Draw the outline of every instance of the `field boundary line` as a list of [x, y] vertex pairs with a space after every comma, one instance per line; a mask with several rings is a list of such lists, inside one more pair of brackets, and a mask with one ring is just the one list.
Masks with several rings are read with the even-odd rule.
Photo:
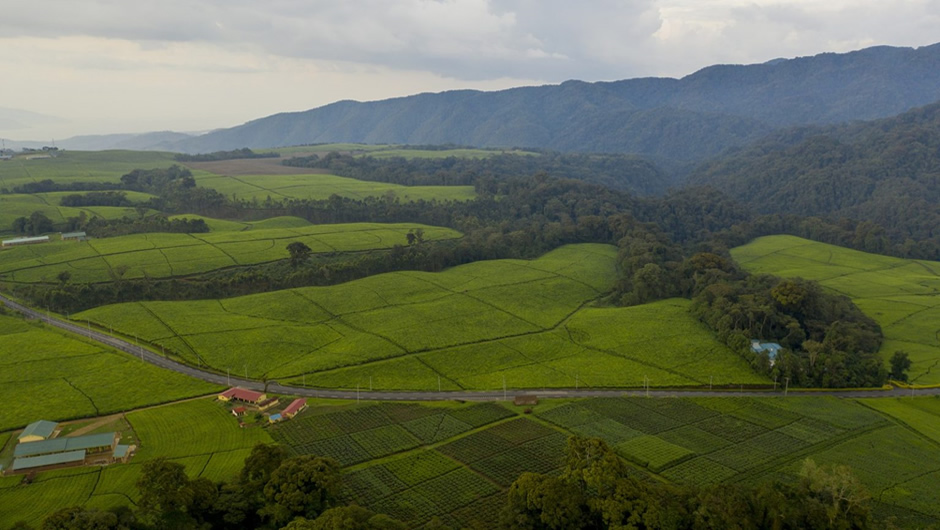
[[97, 405], [90, 396], [89, 396], [81, 389], [76, 386], [70, 381], [67, 378], [63, 377], [62, 380], [88, 400], [92, 407], [94, 408], [96, 417], [100, 415], [100, 411]]

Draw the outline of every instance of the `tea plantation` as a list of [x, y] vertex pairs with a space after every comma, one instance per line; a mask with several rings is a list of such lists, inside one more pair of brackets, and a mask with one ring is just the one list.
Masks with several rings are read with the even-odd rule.
[[886, 360], [899, 349], [908, 353], [913, 363], [909, 373], [913, 383], [924, 385], [940, 385], [940, 262], [902, 259], [866, 253], [790, 236], [770, 236], [757, 239], [750, 243], [732, 250], [733, 258], [749, 271], [815, 280], [827, 288], [850, 297], [860, 309], [879, 323], [886, 339], [880, 351]]
[[95, 308], [74, 317], [137, 336], [192, 363], [249, 377], [334, 388], [410, 389], [415, 390], [556, 387], [640, 387], [648, 380], [651, 386], [698, 386], [710, 384], [760, 384], [768, 382], [688, 315], [688, 301], [677, 299], [629, 308], [590, 307], [590, 302], [601, 296], [614, 280], [615, 247], [584, 243], [563, 247], [534, 260], [504, 260], [476, 262], [437, 273], [403, 272], [383, 274], [335, 286], [302, 288], [220, 300], [128, 303]]

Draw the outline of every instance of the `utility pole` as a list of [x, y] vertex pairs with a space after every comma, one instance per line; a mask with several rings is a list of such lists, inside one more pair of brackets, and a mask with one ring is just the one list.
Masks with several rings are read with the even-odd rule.
[[713, 376], [710, 376], [709, 388], [710, 392], [712, 390], [713, 382]]
[[305, 378], [306, 373], [303, 373], [302, 376], [302, 386], [305, 387], [306, 387]]
[[369, 379], [369, 387], [370, 393], [373, 389], [372, 376], [370, 376]]
[[774, 381], [774, 392], [776, 392], [777, 382], [778, 376], [775, 376]]
[[785, 392], [784, 394], [786, 398], [788, 391], [788, 385], [790, 378], [789, 376], [784, 379], [786, 379]]
[[440, 393], [442, 389], [441, 378], [439, 374], [437, 378], [438, 380], [438, 390]]
[[502, 376], [503, 381], [504, 399], [505, 400], [507, 400], [507, 391], [505, 375]]
[[231, 368], [227, 367], [227, 386], [231, 386], [230, 375], [230, 369]]
[[576, 374], [576, 392], [579, 388], [579, 374]]
[[356, 393], [357, 399], [357, 405], [360, 401], [360, 386], [358, 382], [357, 385]]

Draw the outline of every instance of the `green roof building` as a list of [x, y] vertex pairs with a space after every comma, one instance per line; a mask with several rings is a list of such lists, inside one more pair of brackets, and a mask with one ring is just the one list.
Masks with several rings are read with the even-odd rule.
[[20, 443], [34, 442], [48, 439], [53, 434], [59, 423], [44, 420], [40, 420], [28, 425], [21, 434], [17, 438]]

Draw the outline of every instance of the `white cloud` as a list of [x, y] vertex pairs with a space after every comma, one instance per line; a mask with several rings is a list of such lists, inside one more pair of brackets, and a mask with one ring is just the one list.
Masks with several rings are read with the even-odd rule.
[[2, 104], [70, 118], [76, 126], [101, 130], [138, 124], [134, 129], [223, 127], [274, 112], [309, 108], [340, 99], [372, 99], [462, 87], [489, 89], [570, 79], [606, 80], [651, 75], [681, 76], [713, 63], [746, 63], [832, 51], [847, 51], [876, 44], [917, 46], [934, 43], [940, 22], [940, 0], [580, 0], [267, 0], [41, 0], [5, 6], [0, 21], [0, 67], [5, 72]]

